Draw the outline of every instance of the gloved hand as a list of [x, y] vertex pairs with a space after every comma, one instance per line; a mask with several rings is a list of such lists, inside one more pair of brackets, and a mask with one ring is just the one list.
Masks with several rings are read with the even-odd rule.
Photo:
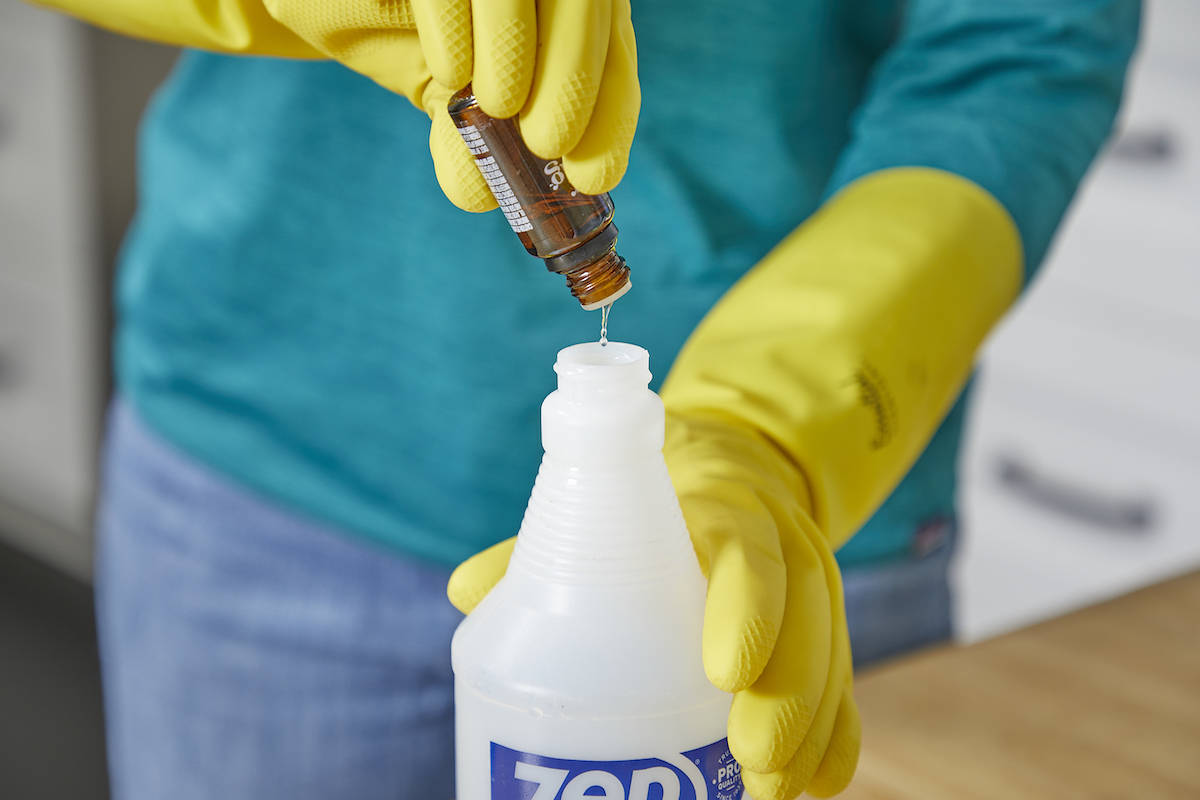
[[842, 597], [840, 573], [828, 541], [812, 520], [809, 494], [804, 475], [775, 444], [743, 422], [721, 415], [668, 413], [664, 454], [700, 564], [709, 582], [702, 651], [707, 676], [718, 688], [735, 694], [728, 727], [731, 752], [742, 767], [744, 787], [758, 800], [789, 800], [805, 789], [818, 798], [836, 794], [847, 786], [857, 766], [861, 726], [852, 691], [852, 665]]
[[898, 169], [870, 175], [847, 187], [733, 287], [695, 331], [670, 372], [662, 393], [668, 416], [667, 462], [700, 560], [709, 577], [704, 650], [706, 672], [716, 685], [735, 692], [728, 737], [748, 792], [758, 800], [788, 800], [802, 791], [825, 797], [846, 788], [857, 762], [860, 726], [851, 688], [852, 673], [838, 568], [831, 553], [865, 522], [917, 459], [969, 376], [975, 350], [1017, 293], [1021, 280], [1020, 242], [1013, 222], [992, 197], [962, 178], [929, 169]]
[[670, 372], [661, 394], [668, 413], [667, 463], [702, 566], [709, 577], [704, 650], [706, 672], [717, 686], [735, 692], [728, 735], [747, 790], [756, 800], [788, 800], [805, 790], [819, 797], [838, 793], [851, 781], [857, 760], [861, 727], [851, 690], [852, 672], [839, 572], [831, 554], [862, 525], [911, 467], [961, 390], [980, 342], [1016, 295], [1021, 282], [1020, 240], [1010, 217], [991, 196], [962, 178], [933, 170], [897, 169], [871, 175], [846, 188], [733, 287], [695, 331]]
[[[860, 736], [839, 572], [832, 553], [871, 515], [915, 461], [968, 378], [976, 348], [1016, 295], [1021, 282], [1021, 249], [1015, 225], [994, 198], [963, 178], [934, 170], [905, 168], [876, 173], [845, 188], [736, 284], [698, 327], [674, 364], [662, 392], [668, 420], [664, 454], [701, 565], [709, 581], [703, 646], [706, 672], [716, 686], [735, 693], [729, 724], [729, 742], [749, 794], [757, 800], [790, 800], [805, 790], [820, 797], [835, 794], [847, 786], [856, 766]], [[447, 590], [454, 605], [468, 612], [503, 574], [512, 545], [506, 541], [460, 565]]]
[[628, 0], [273, 0], [216, 0], [216, 4], [202, 0], [36, 0], [119, 32], [180, 45], [255, 55], [335, 59], [405, 97], [432, 117], [430, 145], [439, 182], [450, 200], [465, 210], [484, 211], [497, 206], [447, 113], [448, 97], [470, 82], [484, 112], [499, 118], [520, 114], [522, 135], [532, 151], [546, 159], [561, 159], [570, 181], [581, 191], [595, 195], [612, 189], [624, 174], [640, 108], [635, 45]]
[[433, 119], [430, 144], [439, 181], [450, 200], [466, 210], [481, 211], [497, 206], [446, 111], [447, 99], [470, 81], [482, 109], [491, 116], [505, 118], [519, 113], [523, 138], [533, 152], [546, 159], [562, 158], [565, 171], [576, 188], [593, 195], [613, 189], [624, 173], [641, 103], [629, 0], [413, 0], [385, 3], [369, 0], [264, 0], [269, 13], [317, 50], [405, 96]]
[[[813, 796], [830, 797], [848, 786], [858, 760], [861, 725], [852, 692], [851, 657], [842, 601], [840, 574], [828, 542], [810, 518], [805, 477], [770, 441], [745, 425], [714, 416], [687, 417], [668, 412], [664, 453], [702, 570], [709, 581], [703, 640], [704, 670], [717, 688], [736, 693], [727, 728], [731, 752], [741, 765], [744, 786], [756, 800], [790, 800], [806, 788]], [[515, 536], [467, 560], [453, 573], [447, 590], [452, 603], [468, 614], [503, 575], [515, 543]]]

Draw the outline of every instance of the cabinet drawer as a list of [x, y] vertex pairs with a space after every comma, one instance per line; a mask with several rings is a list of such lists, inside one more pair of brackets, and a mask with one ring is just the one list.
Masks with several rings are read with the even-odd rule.
[[1047, 280], [997, 332], [984, 350], [984, 369], [1002, 383], [1029, 383], [1032, 401], [1071, 409], [1071, 416], [1097, 426], [1111, 425], [1114, 419], [1128, 419], [1137, 424], [1143, 439], [1165, 449], [1192, 455], [1200, 451], [1200, 322], [1163, 313], [1156, 314], [1110, 298], [1096, 303], [1084, 293], [1063, 291]]
[[1170, 449], [1156, 446], [1139, 418], [1079, 405], [1053, 387], [997, 366], [980, 374], [962, 465], [963, 546], [956, 569], [960, 637], [973, 641], [1052, 617], [1200, 566], [1200, 459], [1193, 448]]
[[1200, 56], [1183, 31], [1192, 31], [1200, 17], [1200, 6], [1188, 0], [1157, 0], [1149, 4], [1142, 46], [1132, 69], [1114, 143], [1105, 149], [1082, 184], [1022, 315], [1061, 321], [1102, 334], [1177, 353], [1182, 341], [1200, 362], [1200, 256], [1200, 80]]
[[1200, 58], [1191, 40], [1200, 17], [1200, 4], [1187, 0], [1158, 0], [1147, 5], [1147, 21], [1142, 47], [1131, 70], [1115, 143], [1104, 151], [1082, 186], [1047, 264], [1056, 279], [1200, 321], [1200, 310], [1194, 300], [1200, 295]]

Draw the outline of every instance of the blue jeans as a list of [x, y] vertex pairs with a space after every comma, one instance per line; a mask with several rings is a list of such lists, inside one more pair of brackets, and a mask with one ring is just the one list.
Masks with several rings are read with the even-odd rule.
[[950, 519], [933, 523], [936, 542], [920, 555], [907, 560], [878, 566], [843, 569], [843, 585], [847, 619], [854, 667], [858, 670], [916, 649], [947, 641], [953, 636], [952, 599], [949, 581], [949, 570], [956, 537], [956, 527]]
[[449, 653], [451, 635], [462, 617], [444, 597], [449, 571], [404, 559], [312, 522], [250, 494], [170, 447], [142, 424], [128, 406], [117, 403], [110, 416], [99, 527], [96, 594], [106, 706], [110, 768], [114, 800], [409, 800], [450, 800], [453, 796], [453, 687]]
[[[453, 796], [453, 687], [448, 644], [461, 615], [444, 599], [448, 570], [409, 560], [302, 517], [236, 485], [173, 448], [145, 426], [128, 406], [117, 402], [110, 415], [100, 516], [96, 591], [114, 800], [376, 800], [450, 800]], [[949, 635], [949, 598], [944, 571], [949, 545], [916, 564], [846, 574], [847, 611], [855, 654], [887, 655]]]

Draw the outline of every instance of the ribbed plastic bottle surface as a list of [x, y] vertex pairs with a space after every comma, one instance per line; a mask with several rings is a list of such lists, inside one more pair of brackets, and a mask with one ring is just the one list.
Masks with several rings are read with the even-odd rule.
[[581, 800], [586, 797], [633, 800], [741, 800], [740, 771], [728, 750], [725, 732], [731, 697], [710, 685], [702, 668], [701, 641], [705, 585], [662, 457], [664, 414], [661, 401], [649, 388], [649, 354], [635, 345], [588, 343], [561, 350], [555, 367], [560, 387], [542, 404], [544, 458], [506, 575], [457, 631], [452, 648], [456, 685], [457, 800]]

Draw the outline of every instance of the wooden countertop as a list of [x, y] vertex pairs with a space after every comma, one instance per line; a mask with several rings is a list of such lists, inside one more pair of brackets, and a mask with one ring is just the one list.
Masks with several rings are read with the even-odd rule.
[[855, 781], [841, 797], [845, 800], [1119, 800], [1200, 799], [1200, 576], [1200, 571], [1033, 627], [967, 647], [945, 647], [869, 671], [858, 680], [856, 691], [864, 726], [863, 751]]

